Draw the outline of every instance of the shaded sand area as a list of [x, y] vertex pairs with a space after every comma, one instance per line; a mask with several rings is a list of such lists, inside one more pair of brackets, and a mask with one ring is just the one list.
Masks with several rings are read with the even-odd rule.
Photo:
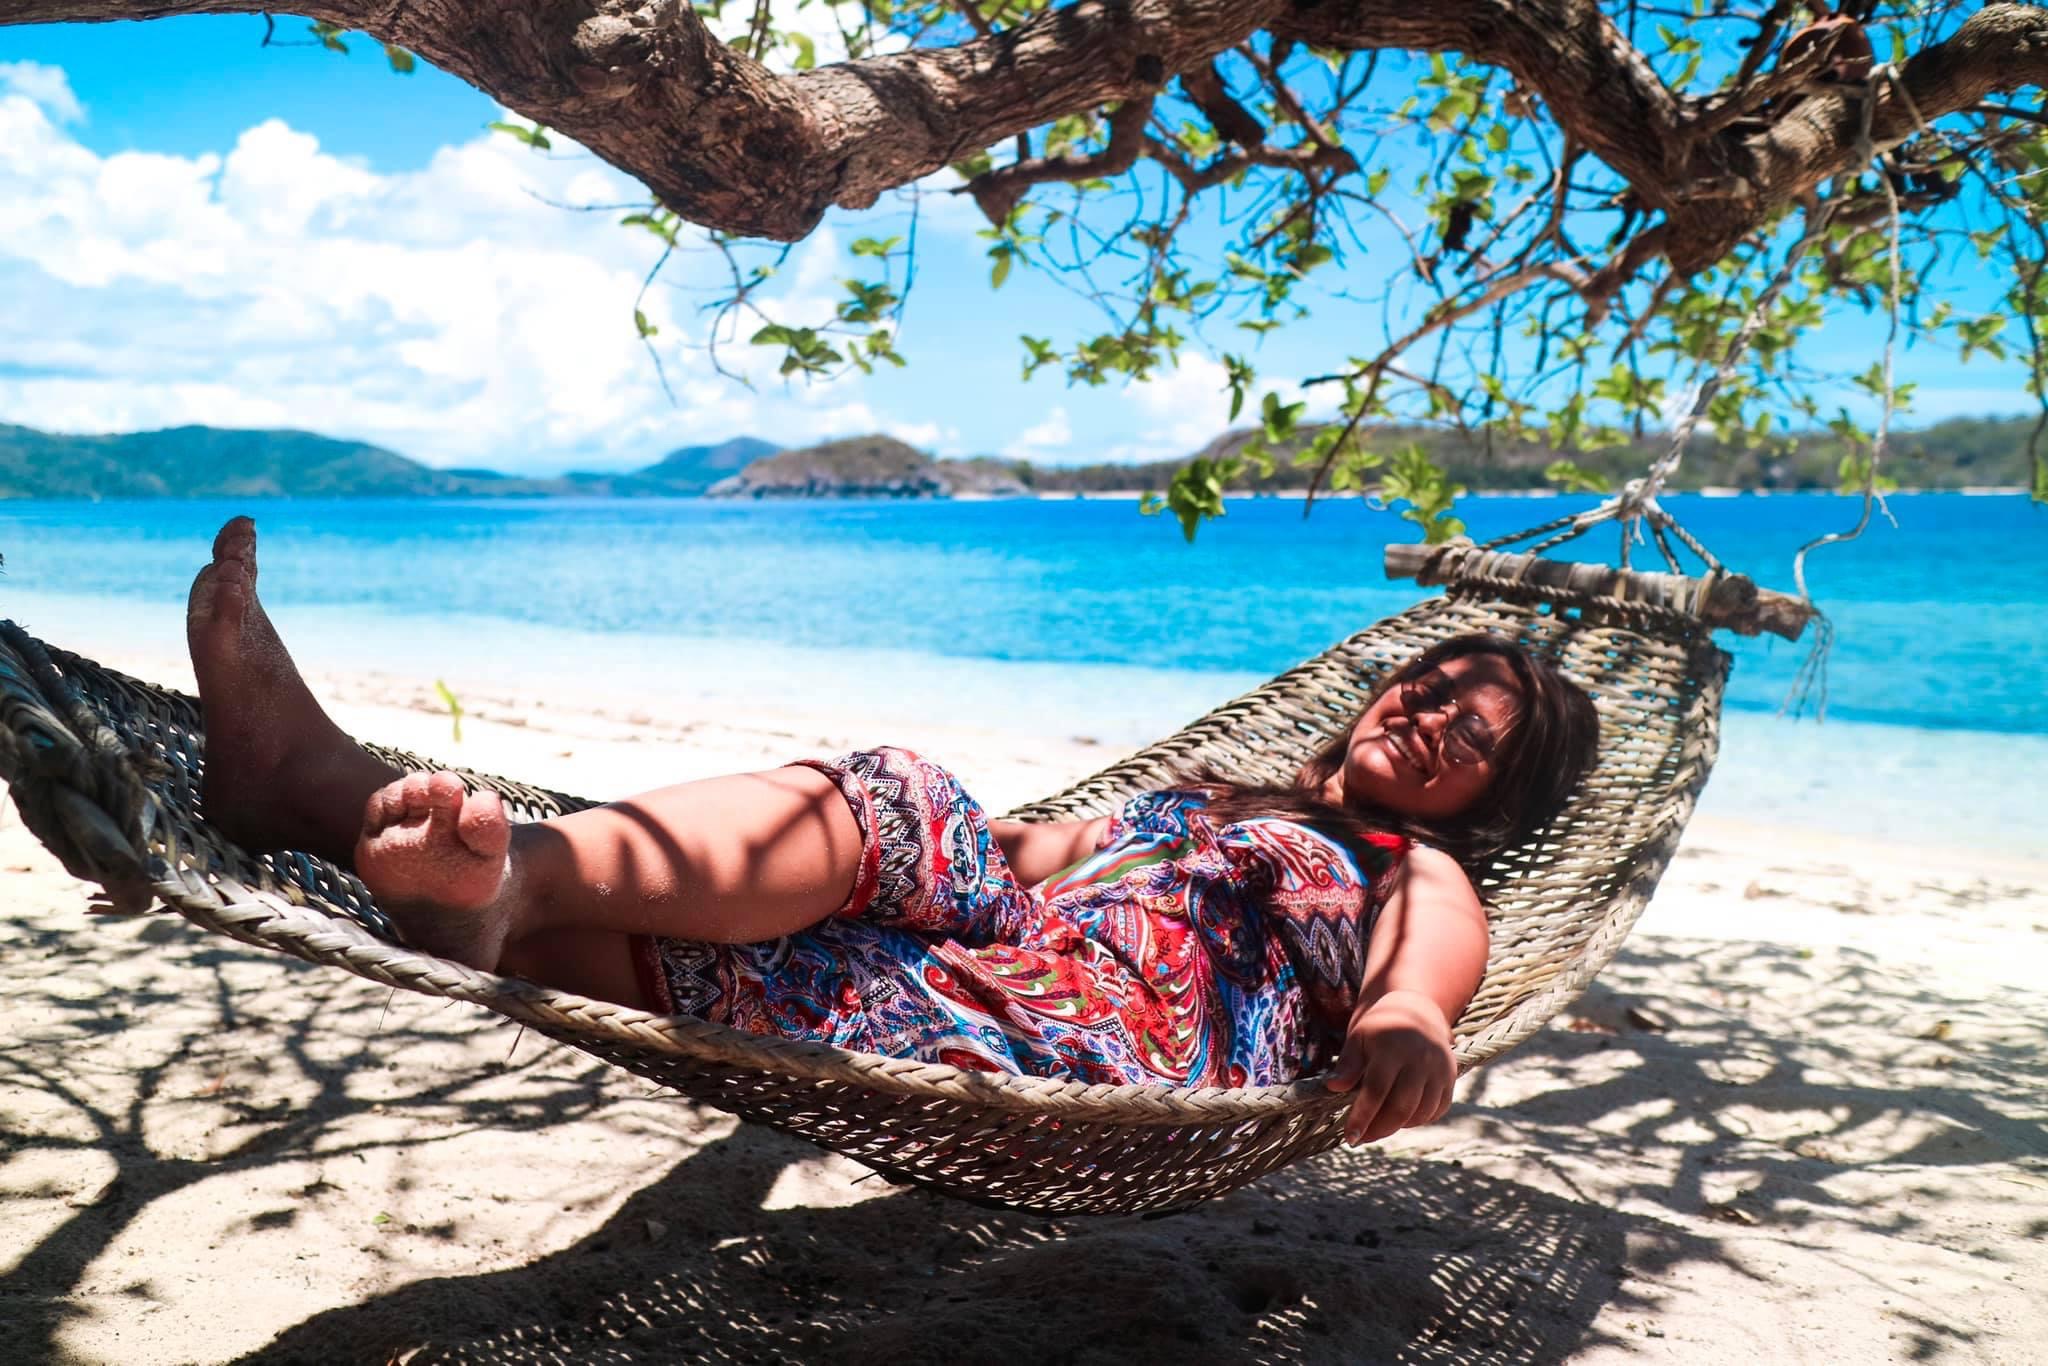
[[[2048, 967], [2048, 866], [1700, 825], [1622, 958], [1567, 1019], [1467, 1081], [1448, 1122], [1365, 1151], [1338, 1152], [1177, 1217], [1055, 1220], [981, 1210], [865, 1179], [858, 1166], [706, 1109], [652, 1095], [650, 1084], [468, 1008], [399, 992], [203, 934], [172, 916], [89, 922], [83, 894], [5, 808], [0, 814], [0, 1361], [305, 1363], [1123, 1360], [1254, 1361], [2037, 1361], [2048, 1331], [2048, 1015], [2037, 987]], [[932, 724], [873, 735], [846, 718], [795, 723], [692, 716], [686, 700], [590, 713], [472, 688], [459, 747], [428, 686], [355, 677], [314, 681], [354, 732], [593, 795], [885, 740], [941, 754], [995, 808], [1052, 790], [1110, 757], [1083, 739], [1010, 737]], [[108, 661], [176, 682], [175, 666]]]

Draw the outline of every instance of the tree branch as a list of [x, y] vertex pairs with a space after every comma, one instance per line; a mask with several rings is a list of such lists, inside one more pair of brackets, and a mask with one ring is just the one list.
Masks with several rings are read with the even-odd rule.
[[1229, 93], [1215, 63], [1211, 61], [1181, 73], [1180, 80], [1183, 90], [1223, 138], [1245, 147], [1256, 147], [1264, 142], [1266, 130], [1263, 124]]
[[999, 226], [1005, 223], [1024, 193], [1035, 184], [1113, 176], [1128, 170], [1137, 160], [1146, 140], [1144, 133], [1155, 99], [1149, 95], [1124, 102], [1109, 117], [1110, 138], [1100, 152], [1084, 156], [1063, 154], [1020, 161], [982, 175], [961, 188], [972, 196], [990, 222]]
[[[1870, 147], [1860, 138], [1862, 87], [1814, 90], [1759, 130], [1748, 119], [1701, 137], [1700, 110], [1670, 90], [1594, 0], [1081, 0], [951, 46], [911, 50], [780, 76], [716, 39], [684, 0], [308, 0], [303, 13], [409, 50], [491, 93], [523, 116], [567, 134], [642, 182], [680, 217], [721, 231], [784, 240], [802, 238], [832, 206], [856, 208], [967, 155], [1076, 111], [1149, 102], [1173, 77], [1194, 71], [1193, 99], [1213, 58], [1266, 31], [1278, 55], [1298, 42], [1342, 50], [1452, 51], [1510, 72], [1520, 87], [1540, 95], [1566, 135], [1626, 179], [1646, 209], [1663, 211], [1661, 251], [1681, 275], [1708, 267], [1786, 205], [1857, 165]], [[1880, 151], [1998, 91], [2048, 83], [2048, 10], [1992, 2], [1876, 88], [1870, 141]], [[272, 0], [0, 0], [0, 24], [152, 18], [178, 14], [262, 12]], [[1004, 170], [1010, 189], [1074, 173], [1051, 157]], [[1148, 148], [1128, 131], [1101, 172]], [[1302, 151], [1259, 148], [1243, 164], [1271, 164]]]

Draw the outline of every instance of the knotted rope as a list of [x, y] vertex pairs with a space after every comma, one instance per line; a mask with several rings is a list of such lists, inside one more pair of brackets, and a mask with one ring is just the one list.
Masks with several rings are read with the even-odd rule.
[[0, 622], [0, 641], [13, 651], [0, 661], [0, 779], [6, 779], [26, 826], [54, 851], [67, 870], [80, 879], [103, 884], [116, 905], [133, 899], [149, 876], [146, 849], [150, 811], [144, 773], [153, 767], [84, 700], [40, 643], [11, 622]]

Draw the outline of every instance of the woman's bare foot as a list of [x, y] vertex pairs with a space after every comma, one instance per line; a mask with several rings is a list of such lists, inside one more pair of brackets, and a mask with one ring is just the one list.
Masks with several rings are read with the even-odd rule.
[[201, 805], [208, 821], [237, 843], [254, 850], [297, 849], [345, 863], [352, 851], [368, 795], [400, 774], [361, 748], [333, 723], [310, 693], [257, 598], [256, 533], [250, 518], [230, 520], [216, 536], [212, 560], [195, 578], [188, 603], [188, 644], [200, 691], [206, 736]]
[[460, 778], [448, 771], [431, 774], [413, 773], [376, 791], [366, 802], [354, 855], [355, 870], [414, 947], [488, 971], [497, 969], [513, 918], [509, 892], [511, 825], [500, 799], [493, 793], [468, 794]]

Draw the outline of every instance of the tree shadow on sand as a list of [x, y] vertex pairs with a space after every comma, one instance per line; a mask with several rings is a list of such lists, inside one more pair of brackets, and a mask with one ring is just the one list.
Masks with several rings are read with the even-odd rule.
[[[1466, 1153], [1465, 1164], [1338, 1151], [1173, 1218], [1047, 1219], [978, 1210], [915, 1190], [844, 1208], [762, 1208], [779, 1172], [815, 1155], [794, 1141], [748, 1129], [676, 1166], [580, 1244], [515, 1270], [424, 1282], [308, 1320], [247, 1360], [267, 1366], [348, 1359], [456, 1364], [791, 1359], [866, 1361], [989, 1360], [1020, 1352], [1051, 1361], [1112, 1362], [1177, 1353], [1194, 1361], [1558, 1361], [1615, 1335], [1630, 1314], [1651, 1323], [1666, 1286], [1693, 1283], [1709, 1263], [1737, 1285], [1773, 1279], [1773, 1260], [1830, 1220], [1876, 1237], [1823, 1240], [1846, 1264], [1902, 1236], [1962, 1254], [1991, 1281], [2011, 1271], [1996, 1229], [1957, 1230], [1918, 1190], [1936, 1168], [1995, 1182], [2048, 1152], [2039, 1022], [2014, 1000], [1952, 996], [1853, 951], [1663, 940], [1630, 949], [1574, 1016], [1482, 1075], [1444, 1151]], [[1960, 1306], [1920, 1305], [1894, 1300], [1895, 1350], [1931, 1360], [1974, 1340]], [[1541, 1174], [1544, 1188], [1477, 1169], [1491, 1165]]]
[[[1643, 1199], [1681, 1213], [1726, 1211], [1728, 1190], [1742, 1191], [1738, 1225], [1790, 1227], [1834, 1217], [1889, 1235], [1911, 1235], [1924, 1225], [1911, 1203], [1911, 1171], [2041, 1165], [2048, 1154], [2048, 1016], [2019, 992], [1960, 994], [1929, 977], [1909, 976], [1854, 948], [1820, 949], [1739, 941], [1637, 940], [1561, 1021], [1515, 1054], [1512, 1064], [1479, 1072], [1466, 1100], [1481, 1136], [1531, 1144], [1561, 1163], [1576, 1159], [1603, 1172], [1604, 1198]], [[1903, 1174], [1896, 1201], [1871, 1201], [1834, 1193], [1829, 1177], [1875, 1169]], [[1622, 1174], [1631, 1158], [1661, 1159], [1640, 1181]]]
[[[491, 1029], [490, 1067], [421, 1065], [460, 1054], [487, 1025], [474, 1011], [422, 1010], [366, 983], [220, 938], [204, 938], [169, 918], [54, 928], [31, 912], [0, 914], [0, 985], [14, 1029], [0, 1055], [0, 1161], [40, 1175], [10, 1181], [13, 1199], [63, 1213], [40, 1221], [0, 1286], [0, 1360], [30, 1363], [65, 1359], [59, 1338], [68, 1321], [93, 1314], [86, 1286], [93, 1264], [154, 1206], [216, 1176], [257, 1180], [267, 1169], [305, 1161], [430, 1152], [433, 1146], [480, 1129], [545, 1129], [617, 1102], [606, 1066], [567, 1050], [527, 1048], [523, 1059], [497, 1065], [513, 1036]], [[408, 1122], [373, 1135], [355, 1120], [402, 1109]]]
[[265, 1366], [356, 1360], [426, 1363], [617, 1363], [685, 1360], [988, 1361], [1019, 1353], [1054, 1362], [1121, 1362], [1177, 1354], [1197, 1360], [1485, 1362], [1555, 1361], [1585, 1344], [1594, 1315], [1615, 1298], [1630, 1237], [1676, 1258], [1703, 1253], [1681, 1233], [1438, 1163], [1397, 1161], [1369, 1153], [1337, 1153], [1190, 1212], [1163, 1218], [1052, 1219], [984, 1210], [915, 1190], [840, 1208], [762, 1208], [779, 1171], [812, 1151], [780, 1136], [745, 1130], [679, 1164], [582, 1243], [520, 1269], [412, 1284], [368, 1303], [320, 1314], [244, 1361]]
[[[1173, 1218], [1058, 1219], [985, 1211], [914, 1190], [838, 1207], [768, 1208], [780, 1179], [829, 1182], [808, 1144], [745, 1129], [672, 1165], [575, 1246], [506, 1270], [420, 1281], [308, 1318], [247, 1359], [254, 1362], [566, 1363], [768, 1359], [1117, 1361], [1174, 1354], [1201, 1361], [1553, 1362], [1618, 1335], [1625, 1315], [1653, 1318], [1661, 1291], [1701, 1273], [1766, 1280], [1774, 1257], [1826, 1222], [1954, 1253], [1983, 1269], [1988, 1293], [2011, 1294], [2013, 1227], [1956, 1227], [1921, 1190], [1933, 1172], [1989, 1183], [2048, 1168], [2047, 1072], [2038, 1007], [2012, 993], [1967, 999], [1847, 950], [1638, 939], [1567, 1019], [1480, 1074], [1452, 1123], [1426, 1137], [1437, 1161], [1338, 1151]], [[0, 1290], [0, 1360], [61, 1360], [66, 1323], [94, 1311], [93, 1266], [157, 1204], [219, 1174], [259, 1183], [273, 1166], [385, 1152], [429, 1170], [436, 1144], [487, 1128], [532, 1144], [534, 1181], [544, 1181], [555, 1129], [595, 1117], [622, 1140], [690, 1129], [703, 1111], [638, 1099], [639, 1085], [575, 1051], [530, 1042], [503, 1064], [514, 1035], [469, 1009], [438, 1009], [162, 920], [93, 932], [0, 914], [0, 983], [18, 1028], [0, 1058], [6, 1105], [0, 1156], [42, 1176], [11, 1189], [41, 1203], [43, 1224]], [[1925, 1360], [1971, 1341], [1965, 1306], [1903, 1304], [1895, 1350]], [[290, 1221], [324, 1196], [309, 1187], [258, 1219]]]

